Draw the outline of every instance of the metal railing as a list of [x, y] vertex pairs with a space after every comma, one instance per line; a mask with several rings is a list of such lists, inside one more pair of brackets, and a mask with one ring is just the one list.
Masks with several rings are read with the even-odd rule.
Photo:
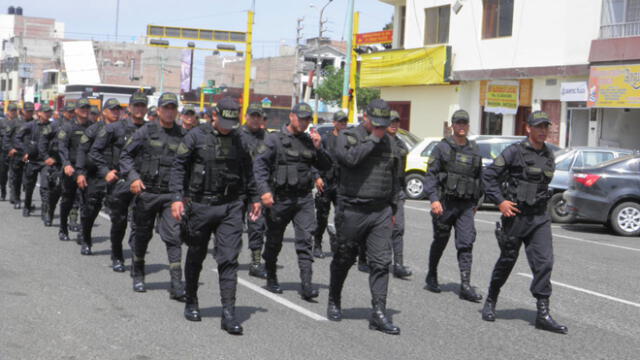
[[631, 22], [615, 24], [607, 25], [601, 25], [600, 30], [600, 39], [617, 38], [629, 37], [636, 36], [640, 36], [640, 20], [635, 22]]

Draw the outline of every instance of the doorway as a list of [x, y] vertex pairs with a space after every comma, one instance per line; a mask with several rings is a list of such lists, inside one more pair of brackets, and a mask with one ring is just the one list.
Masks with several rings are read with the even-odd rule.
[[409, 131], [410, 129], [410, 123], [411, 101], [388, 101], [390, 108], [398, 112], [400, 116], [400, 128]]

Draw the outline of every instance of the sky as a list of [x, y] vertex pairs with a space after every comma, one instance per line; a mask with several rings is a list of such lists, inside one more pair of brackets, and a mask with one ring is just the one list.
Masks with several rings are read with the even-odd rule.
[[[118, 41], [133, 42], [139, 36], [144, 35], [147, 24], [239, 31], [246, 31], [247, 21], [247, 11], [251, 6], [252, 0], [184, 0], [180, 1], [156, 0], [119, 0]], [[329, 0], [255, 0], [254, 44], [254, 58], [277, 56], [280, 43], [295, 44], [297, 19], [303, 18], [303, 38], [317, 37], [320, 8]], [[118, 0], [81, 1], [77, 0], [57, 0], [48, 6], [43, 6], [43, 0], [12, 0], [8, 4], [22, 7], [24, 15], [52, 18], [65, 23], [66, 38], [94, 40], [114, 40], [116, 31], [116, 9]], [[393, 7], [376, 0], [355, 0], [355, 10], [360, 12], [360, 32], [379, 31], [391, 20]], [[347, 0], [334, 0], [327, 6], [323, 17], [328, 21], [325, 26], [328, 31], [325, 35], [333, 39], [342, 40], [346, 38], [346, 28]], [[204, 68], [204, 57], [211, 53], [198, 51], [194, 65], [194, 80], [200, 81]], [[215, 48], [215, 43], [196, 43], [197, 47]], [[183, 45], [180, 41], [170, 40], [171, 45]], [[0, 10], [6, 13], [6, 8]]]

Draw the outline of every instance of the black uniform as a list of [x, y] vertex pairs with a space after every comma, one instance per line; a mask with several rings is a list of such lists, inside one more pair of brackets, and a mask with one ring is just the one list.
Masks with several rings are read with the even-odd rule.
[[[530, 291], [537, 300], [538, 312], [536, 327], [556, 332], [567, 333], [567, 327], [556, 323], [549, 314], [549, 298], [552, 291], [550, 279], [554, 261], [550, 217], [547, 211], [547, 203], [550, 196], [548, 185], [551, 181], [555, 170], [554, 154], [546, 145], [540, 150], [535, 149], [527, 139], [506, 148], [482, 174], [486, 197], [498, 205], [507, 200], [516, 203], [520, 213], [513, 217], [502, 217], [496, 232], [501, 252], [493, 271], [483, 314], [483, 320], [495, 321], [495, 305], [501, 288], [506, 281], [516, 263], [521, 245], [524, 243], [527, 257], [533, 276]], [[539, 120], [538, 117], [547, 117], [543, 112], [533, 112], [529, 119]]]
[[[53, 218], [56, 206], [61, 195], [61, 182], [62, 170], [61, 161], [58, 149], [58, 143], [57, 138], [60, 124], [56, 122], [47, 125], [42, 131], [41, 135], [38, 139], [38, 146], [39, 152], [42, 156], [43, 161], [51, 158], [55, 160], [54, 164], [50, 166], [43, 164], [40, 174], [40, 192], [42, 203], [42, 213], [45, 226], [50, 226]], [[66, 233], [64, 238], [59, 238], [62, 240], [68, 240]]]
[[331, 166], [331, 159], [322, 148], [316, 150], [310, 137], [305, 133], [294, 136], [285, 125], [279, 133], [271, 133], [266, 137], [264, 145], [259, 150], [254, 162], [255, 179], [260, 194], [272, 193], [275, 202], [271, 208], [266, 210], [267, 228], [267, 237], [263, 256], [267, 272], [267, 288], [279, 294], [282, 290], [277, 282], [276, 269], [277, 258], [281, 250], [284, 232], [288, 223], [293, 222], [295, 233], [295, 244], [302, 285], [302, 296], [306, 299], [317, 296], [317, 291], [311, 288], [312, 266], [312, 238], [315, 227], [314, 201], [311, 192], [313, 187], [312, 166], [324, 171]]
[[[259, 198], [253, 178], [251, 157], [243, 145], [239, 131], [235, 130], [226, 135], [220, 133], [209, 123], [193, 128], [184, 138], [179, 148], [171, 173], [170, 190], [173, 194], [173, 201], [190, 201], [189, 209], [185, 215], [187, 228], [185, 242], [189, 245], [185, 263], [186, 297], [187, 303], [186, 316], [193, 321], [188, 312], [189, 306], [197, 305], [197, 290], [202, 264], [207, 254], [209, 239], [214, 235], [214, 256], [218, 265], [218, 271], [221, 302], [226, 316], [233, 313], [236, 297], [238, 258], [242, 243], [244, 201], [247, 196], [250, 203], [258, 202]], [[242, 331], [238, 324], [233, 324], [238, 327], [235, 331]], [[223, 319], [223, 328], [230, 325], [225, 323]]]
[[[338, 137], [332, 131], [322, 138], [323, 147], [331, 158], [332, 164], [328, 170], [324, 171], [318, 171], [314, 169], [315, 178], [322, 178], [324, 185], [324, 191], [315, 193], [316, 221], [316, 228], [314, 232], [314, 248], [320, 251], [314, 251], [317, 257], [323, 257], [321, 244], [324, 233], [327, 228], [329, 215], [332, 203], [336, 208], [337, 194], [337, 187], [339, 176], [339, 165], [335, 157], [335, 151]], [[330, 243], [331, 251], [335, 252], [335, 234], [330, 234]]]
[[27, 123], [33, 121], [33, 119], [24, 119], [21, 117], [17, 117], [12, 120], [8, 120], [5, 129], [3, 145], [4, 152], [8, 152], [13, 149], [18, 150], [13, 156], [9, 158], [9, 174], [10, 196], [10, 200], [15, 206], [15, 208], [21, 208], [21, 191], [24, 167], [25, 163], [22, 161], [23, 153], [18, 147], [16, 138], [22, 126]]
[[184, 290], [182, 282], [180, 224], [171, 214], [171, 205], [173, 198], [169, 190], [169, 183], [170, 173], [178, 147], [186, 132], [183, 128], [175, 124], [170, 128], [164, 128], [158, 123], [147, 123], [134, 133], [122, 150], [119, 164], [122, 176], [130, 182], [141, 179], [146, 189], [136, 197], [134, 217], [135, 235], [132, 244], [133, 258], [132, 275], [134, 279], [134, 291], [144, 292], [145, 256], [149, 242], [153, 236], [153, 232], [155, 220], [159, 217], [159, 234], [166, 246], [170, 268], [171, 280], [170, 297], [179, 300], [184, 298]]
[[43, 130], [49, 126], [49, 122], [43, 123], [35, 120], [26, 123], [19, 129], [16, 137], [15, 146], [16, 150], [20, 153], [29, 155], [28, 161], [25, 165], [24, 172], [24, 189], [25, 193], [24, 206], [27, 213], [32, 211], [32, 197], [37, 181], [38, 175], [42, 168], [42, 161], [44, 160], [39, 152], [38, 145], [38, 140], [43, 132]]
[[[336, 156], [340, 166], [340, 176], [336, 214], [337, 248], [331, 263], [331, 268], [329, 295], [329, 318], [338, 321], [341, 317], [340, 306], [342, 289], [349, 270], [354, 263], [360, 246], [366, 245], [366, 255], [369, 267], [369, 283], [374, 309], [384, 317], [391, 260], [392, 217], [396, 210], [399, 187], [396, 171], [397, 164], [393, 152], [392, 138], [387, 134], [381, 139], [370, 134], [363, 124], [354, 128], [342, 131], [338, 137]], [[389, 329], [389, 333], [399, 333], [399, 328]]]
[[86, 130], [80, 141], [77, 152], [76, 168], [77, 176], [84, 175], [88, 186], [84, 190], [84, 202], [82, 205], [80, 216], [82, 247], [81, 254], [91, 254], [92, 238], [92, 229], [96, 219], [101, 209], [106, 190], [106, 182], [104, 178], [98, 175], [97, 167], [89, 156], [89, 152], [97, 136], [104, 131], [105, 123], [101, 121], [91, 125]]
[[[90, 151], [90, 157], [97, 166], [97, 176], [103, 179], [112, 170], [116, 170], [119, 178], [116, 182], [107, 185], [107, 195], [105, 204], [110, 210], [111, 228], [110, 232], [111, 246], [111, 259], [115, 262], [124, 262], [122, 243], [126, 232], [129, 208], [134, 197], [130, 190], [131, 183], [121, 173], [119, 162], [121, 153], [124, 146], [136, 130], [145, 124], [135, 124], [132, 119], [125, 119], [106, 126], [98, 135]], [[129, 239], [130, 247], [135, 234], [132, 226]]]
[[455, 243], [459, 268], [461, 276], [461, 286], [460, 297], [472, 301], [478, 301], [482, 298], [469, 286], [472, 263], [472, 251], [476, 236], [474, 220], [474, 212], [482, 192], [481, 181], [482, 159], [478, 148], [474, 141], [467, 141], [465, 145], [458, 145], [452, 136], [441, 140], [436, 146], [429, 157], [427, 175], [425, 179], [425, 192], [432, 203], [438, 201], [443, 205], [444, 213], [438, 216], [432, 213], [433, 237], [429, 255], [429, 269], [426, 280], [428, 289], [434, 292], [440, 292], [437, 277], [437, 267], [448, 242], [452, 228], [455, 228]]
[[406, 196], [404, 192], [405, 186], [405, 178], [406, 158], [409, 151], [406, 144], [397, 136], [391, 136], [391, 141], [394, 155], [396, 159], [396, 173], [398, 186], [397, 203], [397, 210], [395, 216], [395, 222], [393, 226], [391, 240], [392, 238], [393, 261], [394, 265], [393, 270], [394, 276], [399, 277], [406, 277], [411, 275], [411, 271], [404, 267], [403, 258], [405, 223], [404, 208]]
[[[67, 176], [64, 172], [64, 168], [69, 165], [76, 168], [77, 156], [82, 137], [85, 131], [92, 124], [87, 120], [81, 124], [76, 118], [73, 122], [64, 124], [60, 128], [57, 136], [62, 172], [61, 179], [62, 191], [60, 203], [60, 233], [68, 235], [68, 224], [69, 216], [75, 201], [78, 188], [76, 183], [78, 172], [76, 171], [71, 176]], [[84, 200], [81, 195], [79, 207], [83, 206]], [[79, 243], [83, 240], [80, 232], [78, 237]]]
[[8, 120], [5, 118], [0, 118], [0, 198], [4, 201], [6, 198], [7, 186], [8, 178], [9, 162], [7, 154], [4, 150], [4, 135], [6, 131], [6, 124]]

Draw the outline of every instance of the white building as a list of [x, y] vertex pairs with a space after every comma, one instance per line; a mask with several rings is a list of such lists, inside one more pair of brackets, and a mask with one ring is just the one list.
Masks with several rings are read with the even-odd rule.
[[[461, 108], [469, 112], [471, 119], [471, 133], [478, 134], [523, 135], [527, 117], [534, 110], [545, 110], [554, 121], [549, 141], [564, 146], [568, 145], [570, 136], [569, 119], [586, 123], [590, 117], [585, 90], [589, 75], [589, 57], [592, 39], [598, 39], [603, 3], [599, 0], [398, 0], [380, 0], [395, 6], [393, 49], [412, 49], [445, 45], [451, 48], [447, 62], [449, 78], [442, 77], [440, 84], [382, 87], [382, 96], [406, 116], [405, 123], [411, 131], [423, 136], [441, 136], [446, 122], [455, 110]], [[501, 90], [507, 99], [498, 109], [491, 108]], [[571, 98], [560, 98], [563, 82], [565, 89], [580, 92]]]

